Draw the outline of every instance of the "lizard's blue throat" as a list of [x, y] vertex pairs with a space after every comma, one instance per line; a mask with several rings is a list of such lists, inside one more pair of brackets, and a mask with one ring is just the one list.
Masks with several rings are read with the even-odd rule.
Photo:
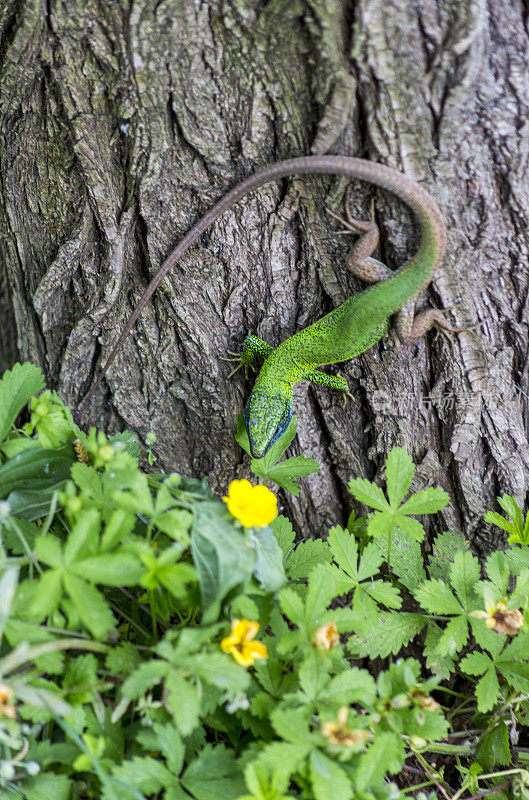
[[278, 395], [271, 395], [253, 391], [245, 405], [243, 415], [250, 446], [250, 452], [253, 458], [263, 458], [270, 448], [285, 431], [288, 427], [293, 415], [292, 403], [289, 399]]

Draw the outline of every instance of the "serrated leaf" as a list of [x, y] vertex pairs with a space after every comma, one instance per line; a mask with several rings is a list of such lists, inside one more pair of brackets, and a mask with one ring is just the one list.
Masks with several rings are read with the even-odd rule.
[[119, 553], [107, 554], [85, 558], [74, 562], [68, 567], [71, 571], [93, 583], [97, 583], [109, 586], [130, 586], [137, 585], [145, 571], [145, 569], [133, 554], [120, 551]]
[[64, 586], [73, 602], [81, 620], [96, 639], [104, 640], [109, 632], [114, 629], [115, 621], [111, 612], [103, 597], [95, 587], [71, 573], [63, 572], [63, 578]]
[[112, 774], [126, 786], [131, 786], [142, 792], [149, 794], [156, 794], [166, 785], [172, 782], [174, 778], [161, 761], [150, 757], [144, 757], [134, 756], [134, 757], [124, 761], [119, 765], [113, 767]]
[[373, 576], [378, 573], [381, 564], [383, 560], [380, 549], [377, 542], [370, 542], [364, 547], [358, 567], [358, 580], [362, 581]]
[[488, 511], [484, 516], [484, 520], [488, 523], [493, 524], [513, 536], [517, 535], [517, 529], [514, 523], [500, 515], [500, 513]]
[[325, 694], [332, 703], [337, 703], [343, 705], [350, 705], [353, 703], [360, 703], [363, 707], [367, 708], [373, 704], [376, 698], [376, 685], [373, 677], [365, 670], [359, 669], [355, 667], [351, 667], [330, 680], [325, 692]]
[[383, 580], [377, 580], [369, 584], [364, 584], [365, 590], [376, 602], [384, 605], [389, 608], [393, 608], [397, 609], [401, 607], [402, 601], [398, 588]]
[[409, 515], [419, 515], [436, 513], [445, 507], [449, 501], [449, 495], [443, 490], [439, 488], [429, 488], [416, 493], [398, 508], [399, 513]]
[[475, 675], [473, 676], [481, 675], [490, 667], [492, 663], [489, 657], [483, 653], [479, 652], [473, 652], [464, 657], [460, 663], [460, 667], [466, 674]]
[[208, 744], [204, 746], [196, 758], [192, 760], [181, 778], [182, 784], [195, 800], [234, 800], [244, 794], [245, 788], [242, 772], [231, 752], [222, 745], [212, 746]]
[[4, 440], [19, 413], [29, 400], [43, 388], [44, 380], [41, 370], [36, 366], [30, 363], [21, 364], [17, 362], [12, 369], [5, 372], [0, 380], [0, 443]]
[[[391, 569], [408, 589], [413, 592], [420, 584], [426, 580], [426, 575], [423, 565], [423, 559], [420, 544], [401, 529], [391, 532]], [[376, 545], [386, 559], [388, 547], [387, 539], [380, 538], [376, 540]]]
[[442, 580], [433, 579], [424, 582], [414, 593], [416, 599], [424, 609], [430, 613], [446, 615], [449, 614], [461, 614], [463, 610], [462, 606], [453, 594], [450, 588]]
[[169, 666], [165, 661], [159, 660], [145, 661], [137, 667], [130, 675], [124, 683], [121, 689], [122, 696], [127, 699], [133, 700], [143, 694], [161, 681], [165, 676], [169, 670]]
[[475, 595], [475, 587], [480, 578], [480, 567], [478, 559], [468, 551], [456, 553], [454, 559], [450, 572], [450, 579], [458, 597], [464, 607], [468, 610]]
[[446, 531], [434, 538], [432, 549], [433, 552], [429, 559], [430, 563], [428, 571], [431, 578], [441, 579], [447, 581], [449, 580], [451, 565], [457, 552], [468, 550], [469, 544], [460, 532]]
[[388, 502], [385, 497], [382, 489], [366, 479], [352, 479], [349, 483], [349, 489], [358, 501], [370, 507], [379, 511], [389, 511], [390, 507]]
[[430, 620], [427, 627], [424, 649], [424, 653], [426, 660], [426, 666], [437, 676], [441, 679], [447, 679], [454, 670], [454, 660], [449, 656], [441, 656], [438, 651], [437, 646], [443, 631], [433, 620]]
[[409, 490], [415, 471], [415, 467], [411, 457], [404, 448], [394, 447], [388, 455], [386, 462], [386, 468], [387, 490], [390, 503], [393, 508], [397, 508]]
[[349, 639], [349, 648], [353, 656], [361, 658], [367, 656], [371, 658], [379, 657], [386, 658], [391, 652], [395, 655], [412, 639], [420, 632], [426, 623], [426, 619], [420, 615], [407, 612], [381, 613], [376, 622], [359, 630], [357, 634]]
[[176, 670], [172, 670], [168, 675], [165, 681], [165, 688], [167, 693], [166, 702], [167, 707], [172, 716], [179, 731], [184, 736], [189, 736], [197, 726], [199, 721], [200, 707], [200, 700], [197, 688], [194, 684], [187, 680]]
[[21, 800], [21, 791], [23, 791], [24, 800], [68, 800], [72, 784], [69, 778], [64, 775], [47, 770], [46, 774], [41, 773], [34, 777], [24, 778], [20, 785], [20, 792], [18, 789], [11, 795], [9, 795], [9, 800]]
[[341, 594], [342, 592], [333, 579], [334, 571], [329, 565], [318, 565], [311, 573], [309, 579], [309, 585], [305, 600], [305, 618], [309, 626], [318, 624], [319, 619], [327, 607], [329, 603], [337, 594]]
[[309, 539], [298, 544], [288, 557], [286, 563], [287, 571], [290, 579], [295, 580], [308, 577], [313, 569], [319, 564], [330, 563], [331, 559], [331, 555], [329, 547], [326, 542], [320, 539]]
[[398, 772], [404, 761], [405, 752], [403, 744], [399, 736], [391, 732], [381, 732], [377, 734], [374, 742], [365, 753], [360, 756], [356, 776], [356, 784], [355, 789], [359, 792], [366, 790], [383, 777], [388, 772], [393, 773]]
[[280, 604], [283, 611], [290, 620], [300, 627], [303, 624], [305, 616], [305, 610], [303, 602], [300, 596], [292, 589], [287, 587], [282, 589], [279, 595]]
[[491, 730], [487, 730], [481, 739], [478, 748], [476, 756], [477, 760], [484, 770], [491, 770], [498, 766], [512, 766], [512, 759], [509, 744], [509, 735], [508, 728], [503, 720], [498, 720]]
[[466, 616], [460, 615], [453, 618], [448, 622], [439, 640], [437, 647], [440, 655], [453, 657], [466, 643], [468, 639], [468, 626]]
[[270, 525], [285, 556], [287, 556], [293, 546], [295, 539], [295, 533], [293, 529], [292, 524], [289, 519], [284, 516], [279, 515]]
[[425, 533], [424, 528], [418, 520], [399, 514], [397, 517], [396, 521], [398, 528], [402, 529], [412, 538], [418, 542], [424, 541]]
[[284, 740], [294, 744], [307, 745], [309, 737], [309, 720], [306, 711], [302, 709], [286, 709], [276, 708], [271, 714], [270, 719], [272, 726], [279, 737]]
[[369, 536], [375, 538], [383, 536], [386, 537], [395, 529], [395, 512], [391, 511], [385, 511], [373, 514], [368, 518], [367, 527], [367, 532]]
[[310, 776], [315, 800], [329, 800], [329, 791], [332, 786], [332, 794], [333, 800], [350, 800], [353, 796], [353, 788], [350, 780], [346, 773], [338, 763], [328, 757], [318, 750], [314, 750], [311, 754], [310, 761]]
[[355, 583], [357, 582], [357, 571], [358, 549], [355, 537], [347, 531], [345, 531], [339, 526], [334, 526], [329, 532], [327, 541], [330, 547], [333, 558], [340, 568], [348, 575], [353, 578]]

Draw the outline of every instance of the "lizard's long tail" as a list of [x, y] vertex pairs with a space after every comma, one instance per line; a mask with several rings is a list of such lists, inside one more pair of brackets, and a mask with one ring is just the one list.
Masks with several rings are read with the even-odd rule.
[[324, 174], [341, 175], [366, 181], [391, 192], [399, 198], [413, 211], [421, 228], [421, 240], [419, 248], [413, 258], [397, 271], [395, 276], [369, 290], [375, 293], [379, 285], [387, 288], [388, 282], [394, 283], [394, 292], [383, 292], [379, 298], [393, 307], [385, 312], [389, 314], [397, 310], [409, 299], [419, 292], [429, 281], [444, 252], [446, 236], [443, 217], [436, 203], [422, 187], [405, 175], [384, 165], [357, 158], [341, 156], [307, 156], [279, 162], [263, 169], [241, 182], [217, 202], [189, 231], [162, 264], [146, 288], [110, 353], [101, 371], [80, 406], [82, 413], [146, 305], [161, 282], [186, 251], [195, 243], [206, 229], [224, 212], [250, 192], [271, 181], [300, 174]]

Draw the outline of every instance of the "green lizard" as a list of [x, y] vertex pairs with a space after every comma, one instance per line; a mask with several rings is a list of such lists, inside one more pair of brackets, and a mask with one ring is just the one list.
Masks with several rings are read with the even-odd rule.
[[446, 330], [457, 332], [465, 329], [455, 328], [445, 321], [443, 311], [431, 309], [414, 316], [414, 299], [430, 281], [444, 253], [446, 233], [442, 215], [436, 203], [424, 189], [405, 175], [378, 163], [345, 156], [307, 156], [276, 163], [247, 178], [231, 190], [202, 217], [171, 252], [145, 290], [95, 382], [79, 408], [83, 410], [157, 287], [170, 270], [186, 251], [219, 216], [248, 193], [270, 181], [299, 174], [335, 174], [363, 180], [393, 193], [412, 210], [420, 227], [421, 238], [419, 248], [413, 257], [395, 272], [370, 256], [378, 243], [378, 229], [375, 223], [352, 219], [346, 207], [347, 230], [360, 236], [349, 252], [347, 266], [356, 276], [373, 285], [350, 299], [315, 323], [297, 333], [274, 348], [251, 334], [245, 339], [241, 356], [237, 360], [246, 368], [258, 356], [263, 362], [259, 375], [244, 409], [244, 418], [253, 458], [262, 458], [287, 427], [292, 417], [293, 385], [304, 379], [349, 395], [347, 381], [342, 377], [325, 374], [320, 367], [348, 360], [367, 350], [387, 332], [391, 316], [397, 313], [397, 330], [403, 343], [413, 343], [435, 325]]

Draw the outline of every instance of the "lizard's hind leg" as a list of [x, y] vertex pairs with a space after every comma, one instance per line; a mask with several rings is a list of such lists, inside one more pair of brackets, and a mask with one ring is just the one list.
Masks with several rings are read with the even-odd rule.
[[347, 398], [348, 398], [354, 401], [354, 398], [349, 389], [347, 381], [342, 375], [330, 375], [317, 369], [304, 375], [303, 379], [311, 382], [316, 385], [320, 385], [335, 391], [342, 392], [343, 394], [343, 405], [345, 406]]
[[395, 273], [383, 263], [371, 255], [377, 247], [379, 240], [379, 230], [377, 225], [374, 221], [362, 220], [354, 218], [349, 208], [350, 190], [348, 190], [344, 204], [346, 220], [330, 211], [327, 212], [342, 223], [345, 229], [338, 233], [356, 235], [360, 237], [352, 246], [347, 257], [346, 266], [355, 276], [367, 283], [374, 284], [392, 277]]

